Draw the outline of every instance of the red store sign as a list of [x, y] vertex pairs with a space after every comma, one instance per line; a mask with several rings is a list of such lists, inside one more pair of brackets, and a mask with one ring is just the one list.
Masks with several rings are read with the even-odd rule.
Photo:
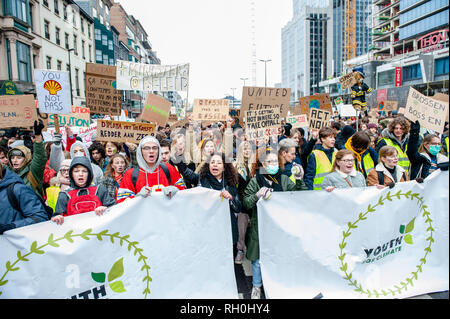
[[443, 48], [443, 42], [448, 41], [448, 35], [449, 29], [442, 29], [444, 30], [440, 30], [432, 32], [422, 37], [417, 40], [418, 49], [423, 49], [427, 48], [433, 50], [439, 49]]
[[396, 67], [395, 70], [395, 87], [401, 87], [402, 83], [402, 68], [400, 67]]

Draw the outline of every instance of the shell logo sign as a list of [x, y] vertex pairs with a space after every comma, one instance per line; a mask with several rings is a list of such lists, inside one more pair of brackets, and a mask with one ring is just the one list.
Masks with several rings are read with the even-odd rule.
[[57, 92], [61, 90], [62, 88], [60, 84], [57, 81], [51, 80], [45, 82], [44, 87], [50, 94], [51, 95], [57, 95]]

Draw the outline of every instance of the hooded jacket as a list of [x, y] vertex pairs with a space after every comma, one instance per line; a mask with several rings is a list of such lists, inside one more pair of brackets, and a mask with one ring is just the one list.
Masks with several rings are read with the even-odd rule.
[[[50, 159], [50, 167], [58, 173], [60, 166], [62, 162], [65, 158], [62, 149], [62, 144], [58, 145], [53, 144], [51, 148]], [[103, 172], [101, 168], [97, 165], [91, 162], [92, 169], [94, 178], [93, 181], [95, 185], [99, 185], [103, 177]], [[90, 154], [87, 148], [83, 142], [77, 141], [71, 146], [70, 151], [71, 159], [75, 158], [74, 149], [77, 145], [83, 148], [86, 157], [90, 160]]]
[[[148, 136], [141, 140], [136, 152], [136, 156], [139, 167], [139, 174], [136, 183], [136, 188], [132, 180], [133, 168], [126, 171], [120, 184], [120, 187], [117, 195], [117, 199], [119, 203], [123, 201], [127, 198], [131, 198], [138, 194], [144, 186], [155, 187], [159, 188], [169, 186], [169, 182], [161, 166], [161, 148], [157, 139], [152, 136]], [[142, 146], [150, 142], [152, 142], [156, 144], [158, 148], [158, 157], [155, 165], [151, 168], [149, 167], [142, 154]], [[176, 169], [176, 168], [169, 164], [165, 164], [169, 171], [171, 179], [170, 185], [177, 187], [180, 191], [186, 189], [183, 179], [180, 174]]]
[[[25, 146], [18, 146], [11, 149], [8, 153], [8, 159], [10, 159], [11, 155], [14, 150], [20, 150], [25, 156], [25, 165], [19, 170], [14, 170], [10, 161], [10, 169], [17, 174], [23, 180], [25, 184], [33, 188], [36, 193], [41, 196], [43, 195], [43, 180], [45, 168], [47, 161], [47, 154], [44, 147], [44, 143], [43, 142], [39, 143], [33, 143], [33, 154], [31, 154], [31, 150]], [[37, 183], [37, 187], [35, 188], [27, 176], [30, 171], [34, 178]]]
[[[66, 190], [60, 192], [56, 206], [54, 216], [63, 214], [63, 215], [67, 213], [67, 208], [70, 198], [68, 194], [73, 190], [78, 190], [77, 195], [79, 196], [88, 194], [88, 188], [92, 186], [94, 176], [91, 163], [88, 157], [78, 156], [73, 159], [70, 166], [69, 171], [70, 187]], [[77, 186], [73, 178], [73, 171], [76, 165], [81, 165], [87, 168], [88, 172], [87, 184], [83, 187]], [[96, 191], [96, 195], [99, 199], [103, 206], [109, 207], [117, 203], [116, 202], [115, 199], [109, 195], [107, 190], [103, 185], [98, 185]]]
[[[41, 202], [34, 191], [30, 186], [25, 185], [24, 181], [16, 174], [7, 168], [3, 168], [3, 179], [0, 180], [0, 198], [3, 198], [0, 202], [0, 224], [13, 224], [15, 229], [16, 228], [27, 226], [36, 223], [48, 221], [47, 213]], [[7, 192], [8, 185], [16, 183], [14, 187], [14, 193], [20, 206], [22, 213], [14, 209], [8, 199]], [[2, 168], [0, 164], [0, 169]]]

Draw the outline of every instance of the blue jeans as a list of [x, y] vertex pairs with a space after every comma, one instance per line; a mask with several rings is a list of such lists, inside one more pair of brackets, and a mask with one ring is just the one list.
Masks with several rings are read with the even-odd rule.
[[259, 259], [258, 259], [252, 262], [252, 283], [254, 287], [258, 287], [258, 288], [262, 286], [262, 278], [260, 266]]

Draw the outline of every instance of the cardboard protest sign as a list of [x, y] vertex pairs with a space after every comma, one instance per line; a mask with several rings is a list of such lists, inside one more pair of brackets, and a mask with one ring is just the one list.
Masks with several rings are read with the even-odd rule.
[[331, 116], [331, 112], [327, 111], [321, 109], [311, 108], [309, 116], [309, 128], [312, 129], [317, 129], [319, 130], [323, 128], [328, 126], [330, 121]]
[[318, 94], [311, 96], [303, 97], [299, 99], [300, 112], [301, 114], [305, 114], [309, 116], [311, 107], [312, 108], [320, 109], [332, 112], [331, 102], [330, 99], [329, 94], [325, 93], [321, 93], [323, 94]]
[[[436, 93], [435, 95], [431, 97], [432, 99], [440, 101], [448, 104], [449, 102], [449, 95], [447, 94], [440, 93]], [[449, 113], [447, 109], [446, 123], [447, 122], [449, 122]]]
[[140, 117], [142, 119], [149, 122], [156, 123], [161, 126], [165, 125], [169, 117], [170, 110], [172, 106], [172, 103], [166, 99], [158, 95], [152, 94], [148, 94], [145, 102], [143, 110]]
[[345, 90], [351, 87], [358, 82], [354, 75], [356, 74], [353, 72], [351, 73], [350, 73], [340, 77], [339, 80], [339, 81], [341, 85], [341, 89]]
[[13, 81], [9, 80], [6, 80], [2, 85], [0, 88], [0, 95], [23, 95], [24, 93], [18, 90], [17, 86], [16, 85]]
[[244, 87], [243, 90], [240, 117], [241, 126], [248, 110], [252, 110], [261, 109], [267, 106], [271, 108], [275, 106], [280, 106], [280, 118], [286, 118], [289, 108], [290, 102], [291, 88], [276, 88], [254, 87]]
[[117, 77], [117, 89], [124, 90], [136, 90], [149, 92], [154, 91], [164, 92], [171, 91], [188, 91], [189, 83], [189, 64], [169, 65], [165, 65], [145, 64], [119, 60], [118, 59], [117, 64], [116, 79]]
[[265, 105], [260, 107], [252, 108], [246, 112], [245, 132], [249, 141], [253, 141], [261, 139], [267, 136], [277, 136], [281, 134], [281, 109], [280, 105]]
[[289, 107], [289, 115], [292, 116], [299, 115], [302, 113], [300, 113], [301, 111], [299, 107], [297, 106], [295, 107]]
[[339, 113], [341, 117], [356, 117], [356, 111], [353, 106], [354, 105], [348, 104], [341, 104], [339, 110], [340, 110]]
[[218, 121], [226, 121], [229, 113], [229, 104], [230, 100], [224, 99], [194, 99], [193, 113], [193, 120], [217, 122]]
[[97, 120], [97, 141], [124, 142], [129, 142], [139, 144], [141, 140], [145, 137], [154, 133], [155, 131], [155, 124], [139, 123], [128, 122]]
[[383, 105], [384, 105], [383, 111], [387, 112], [390, 111], [397, 110], [398, 108], [398, 102], [396, 101], [383, 101]]
[[449, 109], [449, 104], [426, 96], [411, 87], [410, 90], [406, 106], [405, 117], [413, 122], [418, 120], [421, 126], [439, 133], [443, 133], [445, 122]]
[[[76, 106], [72, 106], [72, 114], [65, 114], [57, 115], [59, 119], [59, 124], [62, 126], [90, 127], [90, 112], [89, 108], [82, 107]], [[54, 125], [54, 119], [56, 115], [50, 113], [49, 118], [48, 125]]]
[[0, 97], [0, 128], [21, 127], [27, 128], [34, 126], [34, 121], [38, 119], [35, 104], [34, 95], [4, 95]]
[[39, 109], [41, 113], [56, 114], [67, 114], [71, 113], [72, 106], [71, 101], [71, 91], [70, 85], [69, 72], [48, 70], [36, 70], [34, 72], [36, 87], [37, 98], [39, 105]]
[[86, 104], [92, 114], [105, 114], [110, 115], [110, 114], [118, 116], [121, 114], [122, 100], [122, 91], [116, 89], [116, 67], [112, 66], [90, 63], [86, 63]]
[[306, 114], [302, 114], [300, 115], [288, 116], [286, 120], [286, 123], [290, 123], [291, 124], [293, 128], [308, 127], [308, 119]]

